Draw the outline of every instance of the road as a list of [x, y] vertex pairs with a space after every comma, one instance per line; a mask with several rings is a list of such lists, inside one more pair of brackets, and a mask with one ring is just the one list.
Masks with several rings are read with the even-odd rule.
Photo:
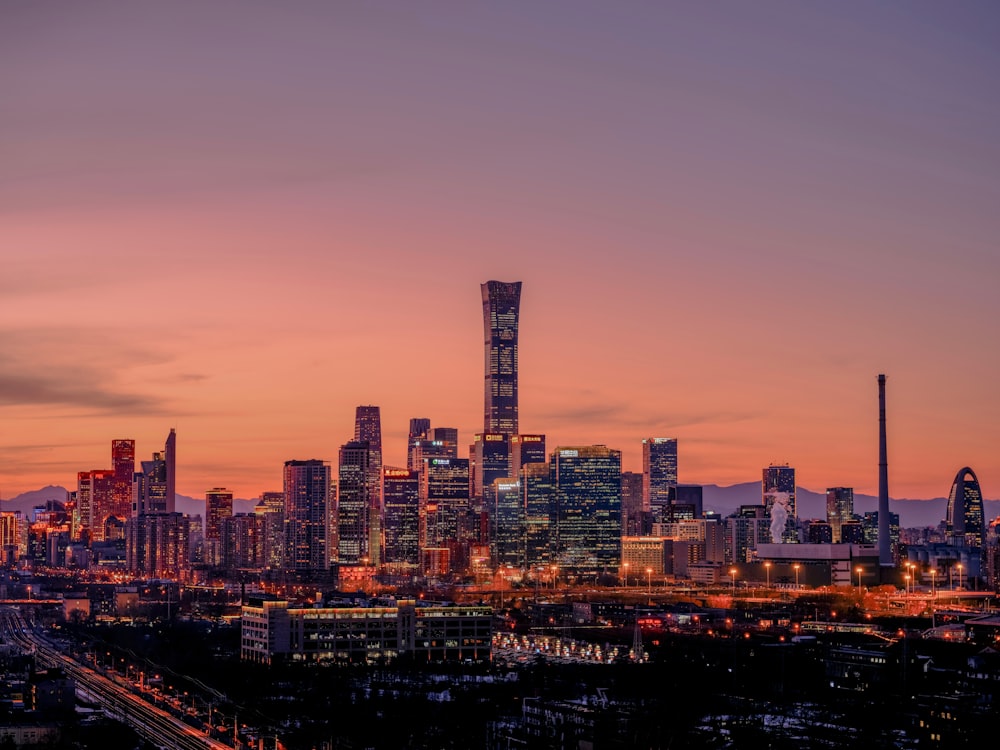
[[3, 607], [0, 611], [0, 634], [6, 640], [35, 655], [40, 667], [58, 667], [76, 681], [77, 691], [103, 707], [108, 715], [129, 725], [147, 740], [160, 747], [181, 750], [232, 750], [232, 746], [209, 738], [199, 730], [185, 723], [168, 713], [150, 704], [127, 687], [118, 684], [64, 654], [54, 642], [31, 628], [15, 608]]

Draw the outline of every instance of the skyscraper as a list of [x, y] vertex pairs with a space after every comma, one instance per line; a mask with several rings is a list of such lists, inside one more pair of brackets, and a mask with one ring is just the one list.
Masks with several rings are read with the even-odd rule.
[[488, 491], [491, 536], [490, 541], [491, 560], [494, 566], [511, 566], [519, 568], [525, 566], [525, 514], [520, 481], [508, 478], [498, 478], [492, 482]]
[[484, 433], [503, 433], [509, 435], [518, 434], [518, 337], [521, 282], [501, 282], [491, 280], [481, 285], [484, 321], [485, 355], [485, 392]]
[[268, 569], [279, 570], [283, 568], [285, 563], [285, 534], [284, 513], [285, 509], [284, 492], [261, 492], [260, 501], [254, 509], [254, 513], [262, 522], [261, 533], [262, 565]]
[[514, 435], [511, 439], [511, 476], [516, 477], [523, 466], [530, 463], [545, 463], [547, 459], [545, 447], [545, 435], [534, 434], [532, 435]]
[[114, 514], [123, 519], [128, 516], [131, 508], [133, 475], [135, 471], [135, 441], [130, 439], [117, 439], [112, 441], [112, 469], [114, 476], [112, 494], [112, 509]]
[[286, 531], [286, 568], [292, 571], [313, 572], [328, 571], [330, 562], [329, 539], [329, 515], [331, 480], [330, 466], [324, 461], [314, 459], [301, 461], [297, 460], [286, 461], [284, 465], [284, 488]]
[[647, 438], [642, 440], [643, 452], [644, 495], [644, 510], [651, 512], [653, 522], [668, 522], [671, 514], [669, 506], [673, 501], [678, 481], [678, 461], [677, 440], [673, 438]]
[[640, 536], [644, 534], [645, 529], [643, 507], [644, 500], [643, 496], [644, 478], [643, 474], [636, 472], [622, 472], [622, 535], [627, 536]]
[[367, 495], [366, 528], [368, 537], [365, 543], [365, 556], [372, 565], [378, 565], [381, 561], [382, 527], [382, 469], [383, 465], [380, 417], [380, 407], [371, 405], [357, 406], [355, 426], [355, 441], [367, 441], [369, 454], [367, 467], [366, 484]]
[[556, 500], [557, 560], [559, 568], [583, 575], [593, 575], [601, 572], [618, 571], [621, 555], [621, 452], [602, 445], [558, 448], [551, 455], [552, 486]]
[[176, 434], [175, 429], [171, 428], [166, 441], [164, 450], [165, 472], [165, 494], [166, 512], [170, 513], [174, 513], [176, 509], [176, 483], [175, 479], [176, 459]]
[[420, 476], [421, 548], [448, 548], [451, 552], [449, 559], [452, 566], [462, 565], [464, 548], [467, 544], [470, 485], [470, 463], [468, 459], [445, 458], [426, 458]]
[[420, 472], [411, 470], [387, 467], [383, 469], [384, 539], [384, 561], [387, 569], [396, 573], [412, 573], [417, 570], [420, 558], [419, 530], [420, 526], [419, 498]]
[[771, 543], [794, 543], [799, 541], [797, 531], [797, 522], [795, 470], [786, 464], [782, 465], [773, 464], [762, 470], [762, 500], [767, 517], [771, 519]]
[[407, 455], [407, 467], [411, 470], [418, 470], [420, 463], [415, 463], [414, 452], [416, 445], [423, 441], [429, 440], [430, 426], [430, 418], [411, 418], [409, 425]]
[[372, 454], [368, 440], [346, 442], [339, 450], [336, 515], [337, 523], [337, 543], [336, 558], [339, 563], [347, 565], [357, 565], [380, 562], [370, 558], [370, 534], [371, 493], [370, 486], [371, 478], [370, 463]]
[[956, 476], [949, 492], [946, 515], [946, 541], [951, 545], [983, 549], [985, 534], [986, 529], [982, 493], [978, 479], [970, 467], [963, 467]]
[[225, 488], [214, 488], [206, 492], [206, 511], [204, 531], [205, 551], [206, 562], [213, 566], [222, 563], [222, 527], [223, 519], [231, 517], [233, 513], [233, 493]]

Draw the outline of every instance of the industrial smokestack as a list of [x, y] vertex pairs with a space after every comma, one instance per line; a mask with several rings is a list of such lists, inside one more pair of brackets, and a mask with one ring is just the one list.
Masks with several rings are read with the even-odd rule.
[[889, 498], [888, 485], [886, 425], [885, 388], [886, 378], [885, 374], [878, 374], [879, 402], [879, 484], [878, 507], [878, 527], [879, 561], [881, 566], [889, 566], [893, 565], [890, 540]]

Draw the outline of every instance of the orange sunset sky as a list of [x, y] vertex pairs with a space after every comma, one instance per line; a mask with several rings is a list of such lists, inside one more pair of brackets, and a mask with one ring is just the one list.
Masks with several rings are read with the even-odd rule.
[[68, 2], [0, 4], [0, 495], [5, 499], [50, 483], [75, 487], [76, 471], [109, 467], [111, 439], [133, 437], [141, 461], [178, 429], [178, 491], [196, 497], [219, 485], [247, 498], [281, 487], [281, 464], [290, 458], [336, 460], [338, 446], [352, 437], [356, 405], [381, 406], [385, 463], [404, 466], [407, 423], [412, 416], [459, 429], [463, 445], [483, 426], [483, 328], [479, 283], [523, 280], [520, 339], [521, 431], [546, 433], [548, 446], [601, 443], [622, 450], [624, 469], [640, 470], [642, 437], [678, 437], [680, 481], [725, 484], [758, 480], [768, 462], [789, 462], [803, 487], [852, 486], [860, 493], [877, 492], [877, 373], [887, 373], [890, 491], [895, 498], [945, 496], [958, 468], [972, 466], [988, 499], [1000, 496], [1000, 144], [1000, 11], [991, 3], [538, 3]]

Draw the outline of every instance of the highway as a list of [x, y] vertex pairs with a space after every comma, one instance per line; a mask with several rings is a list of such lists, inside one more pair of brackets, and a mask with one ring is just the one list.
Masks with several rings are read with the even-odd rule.
[[166, 712], [150, 704], [130, 689], [107, 678], [63, 653], [55, 643], [29, 627], [17, 609], [3, 606], [0, 610], [0, 634], [6, 640], [35, 655], [40, 667], [58, 667], [75, 680], [77, 691], [102, 707], [108, 715], [125, 723], [134, 729], [145, 739], [160, 747], [181, 750], [232, 750], [232, 746], [215, 740]]

